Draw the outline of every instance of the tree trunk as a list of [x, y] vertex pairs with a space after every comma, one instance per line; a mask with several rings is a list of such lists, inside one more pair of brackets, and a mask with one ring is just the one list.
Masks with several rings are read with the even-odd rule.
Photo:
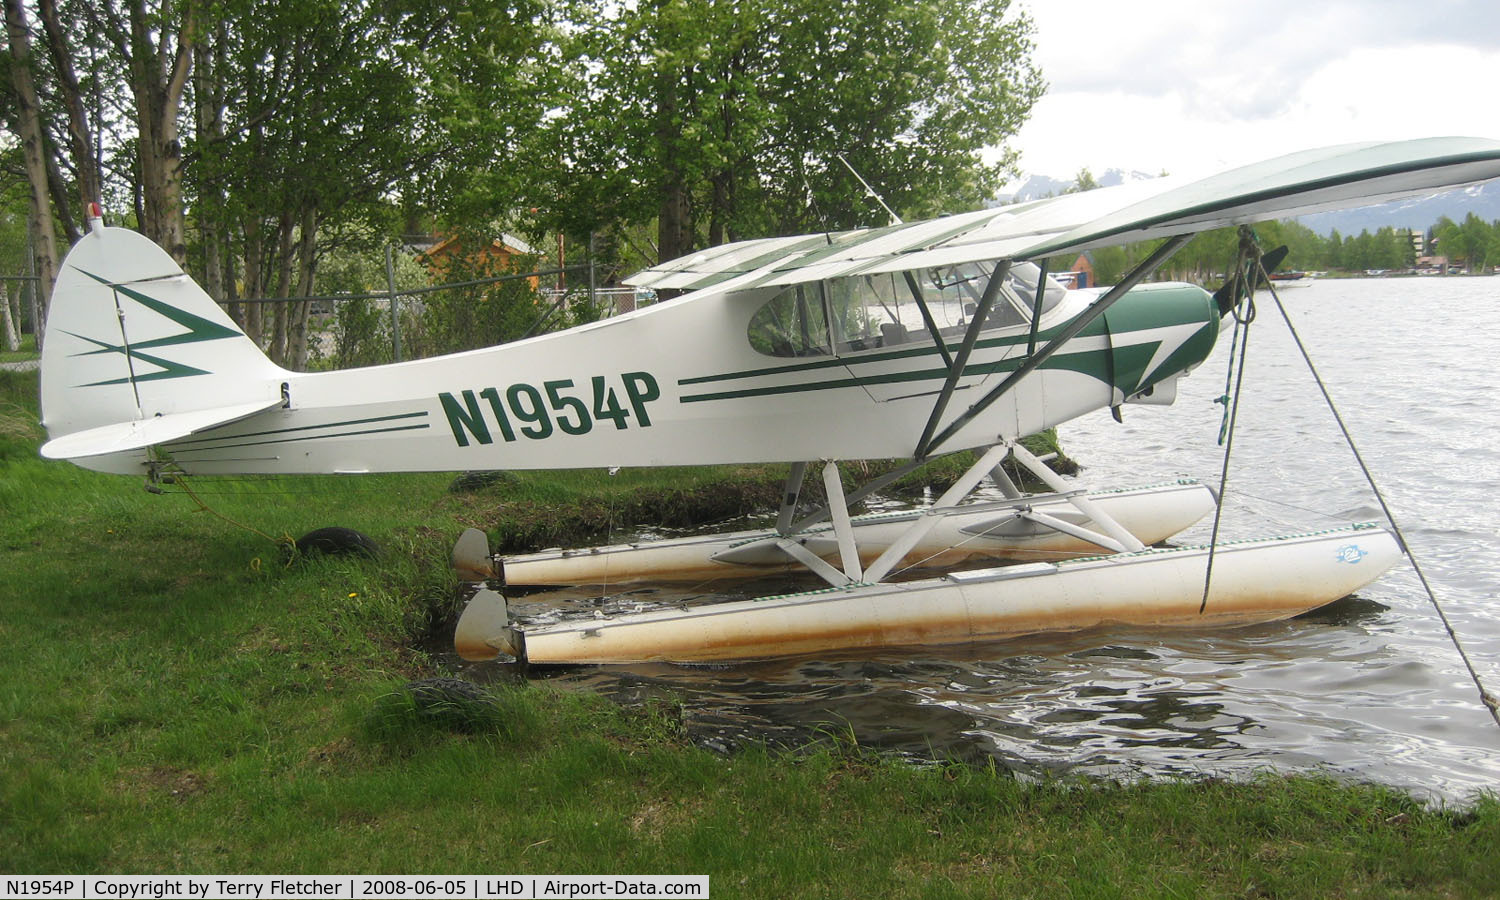
[[[274, 296], [280, 300], [291, 297], [293, 262], [293, 221], [289, 212], [283, 212], [278, 223], [277, 236], [277, 284]], [[274, 362], [283, 366], [287, 364], [287, 356], [290, 319], [292, 312], [290, 303], [274, 303], [274, 330], [269, 355]]]
[[[296, 296], [307, 297], [313, 293], [316, 265], [316, 239], [319, 217], [318, 209], [314, 206], [304, 213], [298, 241], [298, 264]], [[290, 367], [302, 372], [306, 370], [309, 354], [309, 344], [308, 329], [312, 302], [302, 301], [294, 305], [290, 336], [289, 357]]]
[[22, 303], [26, 290], [26, 283], [16, 282], [11, 290], [9, 298], [9, 312], [17, 338], [18, 344], [24, 331], [24, 319], [22, 315]]
[[[225, 205], [222, 188], [216, 180], [199, 185], [200, 202], [195, 216], [202, 239], [204, 254], [204, 288], [210, 296], [221, 303], [226, 301], [225, 257], [226, 235]], [[194, 48], [195, 61], [193, 73], [195, 105], [194, 112], [197, 132], [202, 140], [213, 143], [224, 138], [224, 110], [221, 73], [215, 63], [216, 49], [205, 41]], [[242, 306], [238, 305], [230, 310], [237, 323], [243, 319]]]
[[[43, 350], [48, 309], [51, 296], [51, 288], [43, 289], [43, 282], [39, 279], [27, 282], [29, 289], [30, 316], [34, 341], [34, 349], [39, 353]], [[28, 220], [28, 248], [27, 255], [29, 274], [38, 275], [42, 268], [36, 249], [36, 236], [41, 229], [34, 216]]]
[[[83, 96], [72, 62], [71, 48], [65, 36], [55, 0], [38, 0], [38, 11], [44, 26], [49, 55], [56, 70], [60, 94], [68, 114], [68, 142], [77, 176], [77, 186], [85, 220], [87, 219], [89, 203], [102, 201], [99, 161], [93, 149], [93, 141], [84, 105]], [[70, 217], [64, 215], [64, 221], [69, 224], [70, 240], [73, 222]]]
[[656, 75], [656, 138], [660, 157], [666, 161], [659, 198], [658, 221], [658, 262], [664, 262], [684, 255], [693, 249], [690, 198], [685, 174], [675, 160], [674, 146], [681, 141], [679, 78], [675, 69], [665, 69]]
[[693, 249], [691, 211], [687, 186], [680, 181], [674, 181], [663, 186], [658, 216], [658, 226], [659, 262], [664, 262], [684, 256]]
[[[144, 0], [130, 0], [128, 41], [118, 34], [115, 39], [127, 58], [129, 77], [136, 102], [140, 180], [142, 186], [144, 215], [142, 224], [146, 234], [164, 248], [181, 266], [187, 259], [181, 192], [182, 176], [178, 121], [183, 95], [191, 68], [194, 24], [194, 5], [186, 4], [174, 50], [171, 36], [146, 12]], [[158, 46], [152, 38], [161, 39]]]
[[13, 317], [11, 300], [12, 288], [13, 283], [19, 286], [19, 282], [4, 281], [2, 286], [4, 294], [0, 294], [0, 330], [3, 330], [6, 349], [12, 353], [20, 349], [20, 342], [19, 331]]
[[709, 246], [717, 246], [725, 243], [725, 234], [729, 192], [728, 181], [732, 176], [727, 172], [720, 172], [711, 179], [711, 203], [708, 242]]
[[[259, 219], [252, 215], [246, 218], [244, 229], [244, 293], [251, 298], [264, 296], [261, 273], [262, 257], [261, 247], [263, 242]], [[245, 311], [242, 326], [247, 335], [259, 346], [263, 347], [264, 303], [244, 303]]]
[[55, 211], [54, 222], [60, 222], [64, 229], [64, 236], [69, 246], [77, 242], [83, 235], [73, 211], [68, 184], [60, 171], [56, 148], [49, 141], [45, 158], [52, 206]]
[[32, 60], [29, 35], [21, 0], [4, 0], [4, 10], [11, 57], [10, 71], [24, 161], [30, 188], [31, 217], [35, 225], [36, 247], [36, 274], [40, 276], [36, 293], [40, 297], [35, 322], [37, 349], [42, 345], [42, 327], [56, 278], [58, 263], [58, 250], [53, 216], [48, 200], [49, 182], [40, 110], [31, 68]]

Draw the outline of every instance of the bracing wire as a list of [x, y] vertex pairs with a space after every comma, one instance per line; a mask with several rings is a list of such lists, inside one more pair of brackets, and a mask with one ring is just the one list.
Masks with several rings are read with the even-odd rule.
[[[1272, 286], [1270, 294], [1294, 342], [1336, 423], [1393, 531], [1401, 549], [1405, 554], [1476, 688], [1482, 702], [1496, 722], [1500, 726], [1500, 699], [1488, 691], [1421, 567], [1393, 513], [1308, 352], [1284, 305]], [[1259, 257], [1255, 262], [1259, 273]]]

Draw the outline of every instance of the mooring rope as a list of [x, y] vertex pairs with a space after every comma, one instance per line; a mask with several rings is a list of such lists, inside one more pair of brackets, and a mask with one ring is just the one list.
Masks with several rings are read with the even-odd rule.
[[[297, 557], [298, 550], [296, 541], [288, 535], [276, 538], [253, 526], [236, 520], [208, 506], [189, 485], [186, 476], [176, 473], [171, 476], [174, 483], [196, 504], [200, 511], [205, 512], [229, 524], [256, 534], [288, 551], [288, 564]], [[259, 560], [254, 563], [258, 566]]]
[[[1225, 404], [1224, 418], [1220, 426], [1219, 442], [1224, 448], [1220, 479], [1205, 571], [1205, 577], [1199, 615], [1205, 612], [1209, 595], [1218, 539], [1227, 492], [1227, 482], [1233, 446], [1233, 438], [1242, 389], [1247, 356], [1250, 327], [1256, 317], [1253, 293], [1261, 270], [1259, 249], [1247, 234], [1242, 233], [1234, 269], [1234, 279], [1244, 279], [1247, 263], [1253, 264], [1255, 274], [1250, 277], [1242, 302], [1236, 302], [1232, 308], [1235, 323], [1226, 374], [1225, 393], [1215, 401]], [[1235, 340], [1238, 340], [1239, 358], [1235, 360]], [[1233, 383], [1232, 396], [1230, 389], [1231, 379]], [[1243, 328], [1243, 339], [1239, 335]]]
[[[1489, 710], [1497, 725], [1500, 725], [1500, 700], [1488, 691], [1424, 573], [1389, 505], [1364, 459], [1312, 360], [1273, 284], [1270, 294], [1294, 342], [1335, 421], [1392, 529], [1401, 548], [1407, 557], [1427, 596], [1478, 691], [1482, 704]], [[1257, 255], [1256, 260], [1257, 272], [1264, 274]]]
[[[1239, 349], [1240, 333], [1243, 328], [1245, 340], [1248, 341], [1249, 327], [1255, 316], [1254, 308], [1252, 304], [1242, 318], [1238, 301], [1233, 308], [1234, 325], [1231, 336], [1231, 343], [1228, 355], [1229, 362], [1226, 368], [1226, 380], [1223, 394], [1214, 400], [1214, 403], [1223, 405], [1224, 409], [1220, 427], [1218, 443], [1221, 447], [1225, 444], [1230, 425], [1231, 415], [1231, 384], [1235, 370], [1235, 353]], [[1246, 263], [1245, 249], [1243, 245], [1237, 256], [1235, 265], [1236, 279], [1240, 277]], [[1234, 398], [1237, 403], [1237, 389]]]

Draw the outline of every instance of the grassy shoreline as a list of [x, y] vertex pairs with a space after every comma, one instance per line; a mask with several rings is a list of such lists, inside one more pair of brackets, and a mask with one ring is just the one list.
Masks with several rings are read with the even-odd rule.
[[[690, 745], [670, 707], [630, 709], [530, 682], [495, 689], [495, 714], [459, 730], [403, 701], [402, 684], [438, 673], [415, 639], [453, 611], [453, 581], [444, 564], [452, 536], [465, 524], [501, 530], [579, 509], [569, 529], [609, 528], [630, 502], [700, 516], [685, 497], [751, 481], [744, 472], [636, 472], [517, 476], [477, 491], [450, 491], [451, 476], [204, 480], [197, 491], [220, 514], [277, 537], [335, 523], [370, 533], [386, 548], [379, 561], [310, 557], [286, 566], [274, 542], [200, 510], [186, 494], [149, 495], [131, 480], [38, 459], [34, 375], [0, 374], [0, 727], [0, 868], [6, 872], [119, 873], [511, 872], [711, 874], [714, 897], [1019, 896], [1489, 896], [1500, 882], [1500, 802], [1489, 796], [1463, 809], [1433, 809], [1384, 788], [1268, 775], [1252, 783], [1161, 781], [1125, 784], [1067, 779], [1030, 784], [993, 769], [955, 764], [916, 768], [831, 742], [797, 753], [755, 749], [724, 758]], [[748, 487], [733, 503], [760, 503]]]

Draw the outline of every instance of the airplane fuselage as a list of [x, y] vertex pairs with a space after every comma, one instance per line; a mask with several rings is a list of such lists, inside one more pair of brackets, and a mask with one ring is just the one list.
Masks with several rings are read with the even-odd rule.
[[[342, 472], [647, 466], [909, 456], [947, 373], [933, 338], [919, 331], [900, 344], [860, 347], [819, 346], [781, 357], [758, 352], [746, 337], [753, 316], [776, 291], [692, 295], [584, 327], [495, 348], [368, 369], [286, 376], [289, 405], [166, 446], [171, 458], [189, 472]], [[1042, 430], [1168, 382], [1206, 357], [1217, 334], [1217, 316], [1208, 293], [1188, 285], [1140, 287], [1009, 395], [978, 416], [949, 444], [952, 450]], [[1022, 324], [983, 331], [956, 389], [951, 408], [959, 410], [1017, 367], [1028, 353], [1030, 327]], [[1093, 295], [1074, 291], [1044, 317], [1039, 341], [1083, 309]]]
[[[976, 338], [942, 421], [950, 422], [1083, 311], [1098, 294], [1065, 290], [1043, 279], [1043, 302], [1036, 304], [1038, 270], [1026, 263], [1001, 270], [1004, 283], [978, 329], [971, 329], [994, 266], [972, 263], [778, 285], [758, 283], [752, 274], [602, 321], [493, 348], [389, 365], [330, 372], [294, 373], [275, 367], [161, 249], [132, 231], [100, 227], [71, 251], [59, 280], [60, 303], [49, 325], [43, 381], [43, 416], [55, 439], [42, 452], [106, 471], [140, 473], [164, 458], [190, 474], [390, 472], [718, 464], [912, 456], [966, 334]], [[1130, 291], [1028, 377], [956, 432], [942, 450], [978, 446], [1039, 431], [1090, 411], [1136, 399], [1170, 403], [1175, 378], [1206, 358], [1217, 336], [1219, 312], [1207, 292], [1187, 284], [1155, 284]]]

